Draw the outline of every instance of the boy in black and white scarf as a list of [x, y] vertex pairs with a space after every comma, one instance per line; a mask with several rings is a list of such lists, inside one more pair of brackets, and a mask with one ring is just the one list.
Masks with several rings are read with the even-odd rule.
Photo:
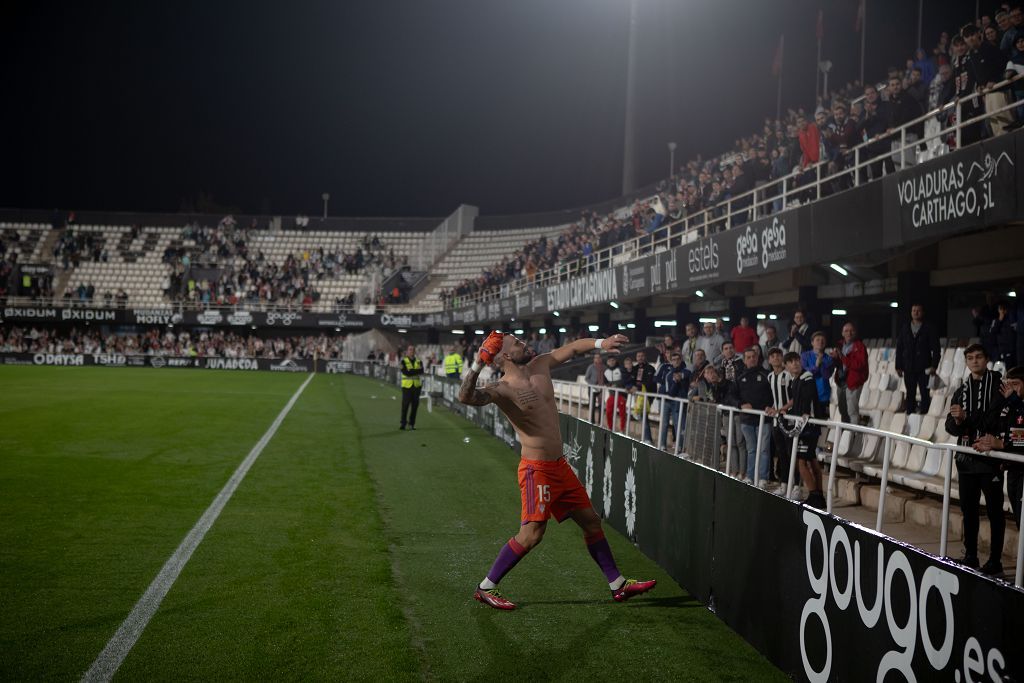
[[[991, 553], [989, 561], [980, 569], [987, 573], [1002, 572], [1001, 557], [1005, 528], [1005, 518], [1003, 514], [1003, 476], [999, 461], [987, 457], [957, 452], [955, 457], [959, 479], [959, 497], [963, 517], [965, 554], [961, 561], [966, 567], [979, 568], [977, 544], [980, 521], [980, 498], [983, 492], [991, 529]], [[958, 445], [972, 447], [985, 430], [989, 412], [1000, 398], [1001, 374], [987, 369], [988, 357], [983, 345], [973, 343], [964, 350], [966, 363], [970, 374], [954, 394], [945, 424], [946, 432], [958, 438]]]

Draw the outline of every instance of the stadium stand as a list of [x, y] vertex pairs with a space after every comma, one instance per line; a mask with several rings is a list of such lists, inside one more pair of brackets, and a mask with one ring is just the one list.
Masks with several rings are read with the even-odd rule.
[[[104, 302], [155, 308], [177, 300], [199, 305], [238, 303], [252, 290], [256, 290], [249, 302], [284, 304], [319, 311], [328, 311], [361, 303], [376, 303], [379, 299], [382, 278], [408, 262], [409, 254], [414, 254], [423, 246], [423, 232], [390, 232], [385, 235], [362, 232], [248, 229], [222, 244], [203, 239], [202, 234], [212, 228], [155, 226], [71, 224], [59, 229], [43, 224], [0, 223], [4, 259], [9, 263], [49, 263], [58, 270], [54, 290], [59, 298], [69, 302]], [[187, 276], [191, 265], [202, 266], [204, 275]], [[254, 278], [246, 272], [255, 265]], [[346, 256], [353, 260], [349, 268]]]
[[[761, 132], [739, 140], [735, 148], [709, 160], [697, 158], [680, 165], [677, 174], [651, 188], [650, 194], [601, 214], [585, 210], [578, 220], [566, 224], [476, 231], [462, 237], [432, 269], [432, 286], [418, 302], [401, 310], [434, 311], [499, 296], [505, 287], [528, 288], [547, 274], [559, 278], [608, 264], [596, 259], [599, 249], [613, 253], [628, 241], [639, 246], [674, 226], [692, 235], [722, 230], [791, 206], [813, 202], [965, 146], [971, 140], [948, 134], [915, 147], [912, 153], [890, 153], [894, 127], [902, 141], [917, 135], [914, 119], [930, 113], [921, 129], [951, 124], [953, 109], [934, 110], [972, 92], [951, 86], [951, 70], [961, 67], [963, 44], [952, 41], [925, 60], [890, 72], [887, 87], [850, 85], [819, 100], [812, 116], [806, 109], [789, 110], [781, 120], [767, 119]], [[375, 247], [373, 233], [365, 231], [241, 229], [223, 222], [216, 227], [202, 226], [75, 225], [55, 227], [37, 223], [0, 223], [0, 254], [9, 275], [12, 263], [51, 262], [58, 266], [59, 278], [42, 298], [109, 302], [156, 307], [178, 300], [197, 306], [249, 303], [293, 306], [323, 312], [381, 303], [380, 280], [425, 247], [426, 232], [388, 232]], [[941, 444], [954, 443], [942, 425], [954, 389], [964, 376], [963, 339], [945, 339], [932, 402], [926, 414], [906, 414], [904, 385], [895, 372], [892, 339], [867, 339], [870, 375], [859, 404], [868, 426]], [[942, 495], [946, 450], [902, 442], [895, 444], [887, 477], [895, 484], [930, 495]], [[836, 461], [845, 471], [877, 480], [881, 475], [885, 439], [874, 435], [861, 436], [833, 429], [822, 436], [820, 459]], [[214, 336], [203, 342], [203, 353], [252, 353], [252, 338]], [[97, 335], [86, 342], [96, 348], [143, 349], [146, 340], [103, 339]], [[869, 167], [846, 171], [858, 161], [853, 149], [882, 156]], [[1019, 100], [1022, 93], [1016, 80], [993, 93]], [[990, 123], [988, 137], [998, 137], [1015, 127]], [[590, 394], [559, 386], [584, 406]], [[653, 422], [660, 420], [658, 401], [648, 412]], [[167, 341], [176, 352], [182, 350], [180, 337]], [[839, 416], [833, 390], [830, 416]], [[885, 122], [873, 109], [885, 105]], [[441, 349], [435, 345], [428, 352], [440, 359]], [[7, 334], [7, 350], [17, 350]], [[47, 345], [67, 343], [47, 338]]]

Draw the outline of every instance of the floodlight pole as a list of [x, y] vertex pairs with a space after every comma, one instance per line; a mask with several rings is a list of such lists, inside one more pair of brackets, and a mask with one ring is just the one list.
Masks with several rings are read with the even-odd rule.
[[628, 41], [628, 45], [625, 118], [623, 169], [622, 182], [622, 194], [627, 195], [635, 189], [634, 146], [635, 93], [636, 85], [636, 55], [638, 0], [630, 0]]
[[670, 160], [669, 173], [668, 177], [671, 179], [674, 174], [674, 154], [677, 147], [677, 142], [668, 142], [668, 148], [670, 156]]
[[330, 193], [324, 192], [321, 196], [324, 204], [323, 213], [323, 218], [326, 219], [328, 215], [328, 202], [330, 198]]

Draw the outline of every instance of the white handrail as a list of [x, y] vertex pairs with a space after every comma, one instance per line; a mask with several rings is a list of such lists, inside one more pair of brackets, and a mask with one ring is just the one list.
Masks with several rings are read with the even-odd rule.
[[[947, 443], [939, 443], [862, 425], [815, 418], [809, 418], [806, 423], [837, 431], [831, 456], [826, 506], [826, 512], [832, 513], [834, 482], [839, 443], [843, 430], [884, 438], [880, 492], [875, 530], [882, 533], [886, 489], [889, 483], [889, 467], [896, 441], [942, 451], [945, 462], [943, 481], [942, 523], [940, 533], [940, 557], [947, 557], [949, 508], [950, 508], [953, 452], [990, 457], [1010, 462], [1024, 463], [1024, 456], [1005, 452], [993, 451], [983, 454], [971, 448]], [[761, 430], [766, 420], [773, 418], [764, 411], [707, 403], [715, 406], [718, 412], [727, 412], [727, 436], [726, 475], [731, 471], [733, 420], [734, 413], [759, 416], [758, 442], [755, 446], [755, 487], [761, 449]], [[615, 432], [614, 410], [619, 405], [618, 393], [628, 394], [627, 389], [559, 380], [553, 380], [556, 398], [561, 408], [561, 389], [571, 396], [572, 387], [586, 387], [592, 399], [596, 392], [600, 395], [604, 406], [606, 391], [617, 398], [612, 402], [613, 410], [611, 431]], [[1024, 586], [1024, 534], [1018, 534], [1017, 559], [1014, 582], [1017, 587]], [[790, 497], [794, 488], [798, 439], [792, 438], [786, 497]], [[647, 401], [659, 400], [679, 403], [681, 416], [683, 406], [691, 400], [646, 392]], [[681, 420], [677, 420], [677, 435], [673, 455], [679, 455], [680, 429]], [[627, 407], [627, 420], [623, 434], [630, 439]], [[796, 422], [798, 417], [787, 414], [784, 418]], [[644, 421], [647, 417], [649, 405], [644, 407]], [[664, 450], [659, 442], [655, 447]], [[641, 441], [645, 433], [641, 429]]]

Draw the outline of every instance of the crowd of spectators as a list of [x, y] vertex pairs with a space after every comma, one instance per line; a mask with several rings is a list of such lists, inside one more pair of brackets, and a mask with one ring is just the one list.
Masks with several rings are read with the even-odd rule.
[[334, 335], [318, 335], [262, 338], [255, 335], [239, 335], [231, 332], [197, 333], [166, 331], [154, 329], [142, 334], [103, 334], [96, 330], [75, 328], [67, 332], [60, 332], [52, 329], [11, 327], [0, 329], [0, 352], [46, 353], [109, 353], [193, 357], [296, 359], [312, 358], [315, 354], [320, 358], [341, 358], [345, 337]]
[[[63, 303], [70, 306], [90, 304], [96, 302], [96, 288], [94, 284], [79, 283], [77, 287], [70, 285], [66, 287], [62, 295]], [[115, 291], [107, 290], [102, 293], [101, 298], [105, 306], [116, 306], [123, 309], [128, 305], [129, 296], [124, 288], [119, 288]]]
[[[225, 216], [215, 228], [194, 224], [186, 225], [180, 237], [190, 245], [167, 247], [162, 260], [171, 267], [163, 283], [164, 294], [170, 300], [199, 305], [272, 304], [299, 307], [308, 310], [322, 298], [317, 281], [338, 277], [343, 273], [357, 275], [373, 270], [385, 276], [408, 263], [408, 256], [397, 256], [377, 235], [367, 235], [362, 245], [350, 253], [326, 250], [322, 247], [288, 254], [282, 263], [273, 262], [260, 250], [251, 250], [248, 245], [255, 226], [240, 228], [232, 216]], [[335, 299], [335, 308], [339, 309], [354, 306], [354, 295], [350, 294]], [[215, 270], [216, 277], [203, 278], [194, 275], [194, 269]]]
[[[916, 162], [918, 153], [933, 154], [956, 146], [953, 132], [921, 142], [919, 150], [899, 151], [900, 141], [891, 132], [958, 98], [963, 101], [963, 121], [1024, 99], [1024, 78], [1009, 89], [989, 90], [1005, 78], [1024, 73], [1024, 19], [1021, 8], [1004, 4], [993, 19], [986, 15], [952, 35], [943, 32], [931, 54], [920, 48], [900, 67], [889, 67], [883, 84], [853, 82], [819, 97], [813, 110], [803, 108], [789, 109], [781, 119], [766, 118], [760, 132], [737, 140], [732, 150], [716, 157], [686, 161], [671, 178], [658, 182], [651, 196], [602, 217], [588, 211], [557, 236], [544, 236], [441, 295], [447, 306], [457, 306], [467, 298], [499, 296], [501, 284], [523, 279], [532, 284], [539, 272], [555, 270], [562, 277], [594, 265], [594, 251], [634, 238], [643, 240], [663, 226], [684, 217], [698, 217], [697, 228], [703, 234], [745, 223], [749, 215], [742, 212], [754, 202], [747, 192], [787, 177], [787, 188], [798, 192], [785, 200], [790, 206], [812, 198], [811, 190], [798, 191], [814, 182], [819, 172], [826, 180], [820, 191], [824, 197], [850, 188], [854, 182], [853, 172], [842, 172], [854, 163], [853, 148], [864, 143], [861, 159], [882, 158], [860, 169], [858, 181], [866, 182]], [[1024, 122], [1024, 106], [967, 127], [961, 132], [961, 146], [1006, 131]], [[956, 108], [950, 108], [912, 128], [906, 139], [908, 144], [940, 132], [955, 121]], [[758, 208], [761, 215], [782, 210], [781, 187], [776, 183], [764, 192], [763, 199], [779, 198]], [[727, 219], [725, 201], [742, 214]], [[981, 91], [983, 96], [965, 99]]]

